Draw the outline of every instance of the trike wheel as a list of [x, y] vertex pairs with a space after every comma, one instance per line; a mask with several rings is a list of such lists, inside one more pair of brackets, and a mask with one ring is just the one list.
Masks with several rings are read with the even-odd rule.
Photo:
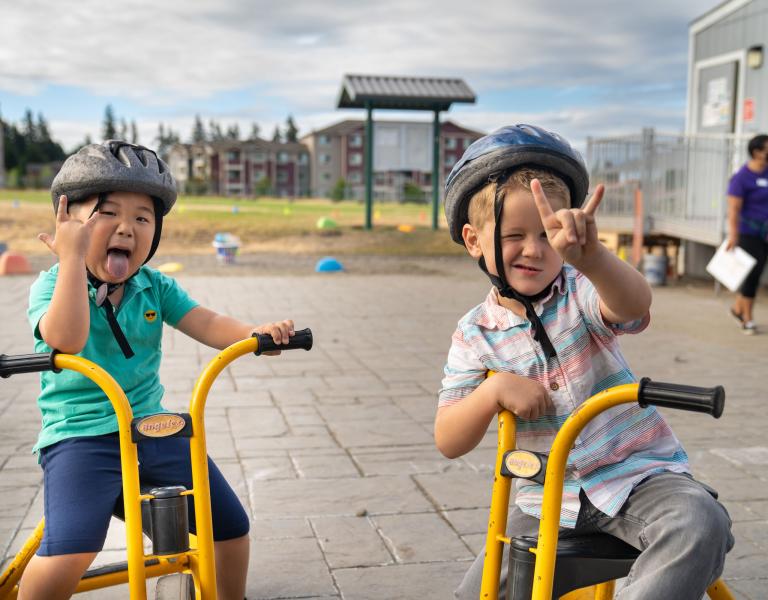
[[156, 585], [155, 600], [195, 600], [195, 590], [193, 577], [189, 574], [183, 573], [179, 574], [167, 575], [159, 578]]

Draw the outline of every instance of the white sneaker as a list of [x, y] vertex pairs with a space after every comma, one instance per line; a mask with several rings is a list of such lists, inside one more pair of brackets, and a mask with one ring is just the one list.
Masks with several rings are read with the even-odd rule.
[[742, 332], [746, 335], [753, 335], [757, 333], [757, 327], [753, 321], [747, 321], [742, 324]]

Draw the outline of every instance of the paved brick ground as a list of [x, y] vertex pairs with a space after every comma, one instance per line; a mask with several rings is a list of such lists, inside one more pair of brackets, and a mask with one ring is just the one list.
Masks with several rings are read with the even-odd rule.
[[[251, 599], [305, 598], [382, 599], [447, 599], [483, 542], [494, 442], [492, 434], [468, 456], [449, 462], [434, 449], [431, 434], [437, 388], [450, 336], [460, 314], [483, 297], [488, 286], [470, 263], [443, 263], [442, 274], [308, 276], [264, 277], [180, 277], [181, 282], [204, 304], [254, 322], [292, 316], [299, 327], [312, 326], [316, 341], [315, 349], [271, 358], [242, 358], [221, 376], [208, 403], [207, 422], [210, 451], [237, 490], [252, 516], [252, 550], [248, 594]], [[697, 476], [719, 488], [734, 521], [737, 544], [728, 559], [725, 576], [738, 599], [767, 598], [768, 580], [768, 458], [765, 379], [768, 335], [745, 338], [725, 315], [728, 296], [715, 297], [709, 288], [681, 286], [656, 290], [653, 325], [645, 334], [624, 339], [625, 352], [638, 375], [699, 385], [724, 384], [728, 393], [726, 412], [719, 422], [701, 414], [666, 413], [689, 451]], [[42, 513], [41, 475], [30, 450], [39, 426], [35, 375], [0, 380], [0, 558], [14, 554]], [[196, 375], [213, 354], [170, 329], [166, 332], [163, 374], [169, 408], [184, 408]], [[32, 348], [24, 316], [29, 277], [0, 278], [1, 353], [25, 353]], [[121, 554], [123, 530], [114, 523], [99, 562], [109, 562]], [[768, 305], [761, 303], [758, 316], [768, 332]], [[91, 598], [125, 597], [114, 590], [86, 595]]]

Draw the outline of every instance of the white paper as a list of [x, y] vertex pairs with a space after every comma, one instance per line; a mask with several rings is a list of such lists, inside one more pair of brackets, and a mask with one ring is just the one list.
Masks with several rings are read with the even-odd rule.
[[706, 270], [716, 279], [731, 291], [737, 291], [745, 279], [756, 263], [756, 259], [741, 248], [737, 247], [729, 251], [726, 250], [727, 240], [720, 245], [715, 254], [706, 267]]

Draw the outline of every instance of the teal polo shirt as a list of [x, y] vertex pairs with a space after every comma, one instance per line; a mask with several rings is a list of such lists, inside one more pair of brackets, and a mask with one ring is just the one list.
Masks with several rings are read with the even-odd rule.
[[[124, 390], [136, 417], [163, 411], [161, 404], [164, 389], [159, 379], [163, 322], [174, 326], [197, 305], [174, 279], [144, 265], [125, 285], [124, 297], [114, 313], [135, 354], [129, 359], [125, 358], [107, 322], [105, 310], [95, 304], [96, 290], [89, 284], [90, 331], [85, 347], [78, 355], [94, 362], [106, 370]], [[70, 370], [64, 370], [58, 374], [50, 371], [41, 373], [41, 392], [37, 401], [42, 414], [42, 427], [34, 451], [70, 437], [102, 435], [118, 431], [117, 420], [110, 401], [99, 387], [85, 376]], [[35, 352], [48, 352], [52, 350], [41, 338], [38, 325], [49, 306], [57, 279], [59, 265], [55, 264], [48, 272], [42, 272], [31, 288], [28, 315], [35, 339]]]

